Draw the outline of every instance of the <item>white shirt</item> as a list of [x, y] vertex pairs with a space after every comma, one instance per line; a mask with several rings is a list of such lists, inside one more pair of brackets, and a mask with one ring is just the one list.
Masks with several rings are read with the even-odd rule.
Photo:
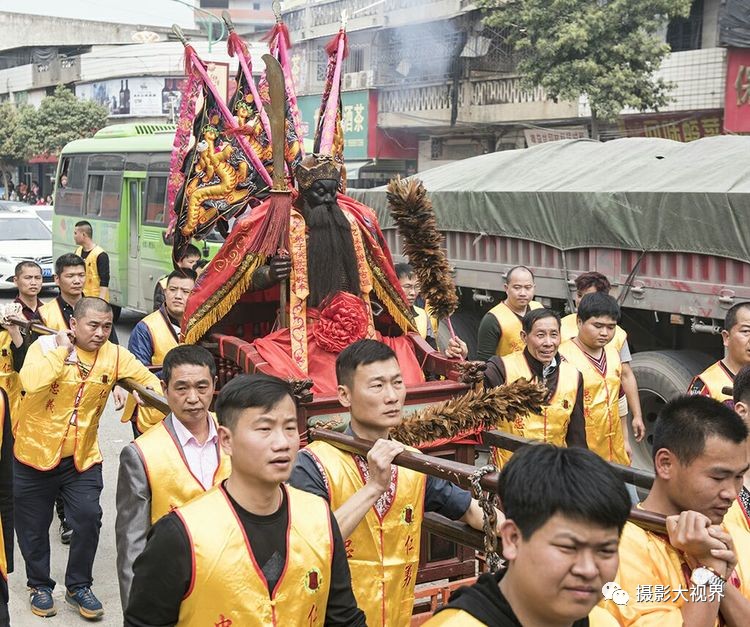
[[213, 480], [219, 464], [218, 441], [218, 434], [214, 420], [209, 415], [207, 418], [209, 426], [208, 437], [204, 444], [200, 444], [192, 433], [172, 414], [172, 423], [178, 440], [183, 450], [184, 456], [192, 473], [200, 482], [207, 491], [213, 486]]

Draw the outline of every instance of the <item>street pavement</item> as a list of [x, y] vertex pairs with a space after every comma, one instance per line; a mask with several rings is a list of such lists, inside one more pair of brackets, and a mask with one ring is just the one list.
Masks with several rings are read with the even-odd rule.
[[[100, 424], [99, 441], [104, 460], [103, 467], [104, 487], [101, 500], [103, 515], [101, 532], [94, 570], [93, 590], [104, 606], [105, 614], [102, 620], [94, 623], [103, 627], [121, 627], [123, 623], [116, 568], [115, 534], [115, 493], [120, 450], [133, 439], [130, 425], [120, 423], [120, 412], [115, 412], [111, 397]], [[68, 553], [68, 548], [60, 543], [58, 531], [59, 522], [55, 515], [50, 531], [51, 559], [51, 576], [57, 583], [54, 594], [58, 615], [48, 619], [43, 619], [30, 614], [24, 564], [16, 542], [15, 553], [15, 571], [9, 576], [11, 624], [15, 627], [68, 627], [90, 623], [80, 616], [76, 610], [66, 604], [64, 597], [64, 576]], [[120, 343], [126, 345], [132, 328], [143, 315], [124, 309], [116, 327]], [[7, 303], [15, 296], [3, 291], [0, 295], [0, 303]], [[44, 302], [55, 297], [54, 291], [46, 291], [41, 297]]]

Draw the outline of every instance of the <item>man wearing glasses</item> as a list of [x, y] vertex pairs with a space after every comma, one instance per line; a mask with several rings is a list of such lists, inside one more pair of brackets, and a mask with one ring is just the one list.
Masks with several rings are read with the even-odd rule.
[[[185, 268], [181, 268], [172, 272], [167, 278], [164, 304], [158, 309], [145, 317], [134, 327], [129, 340], [128, 349], [141, 363], [160, 375], [160, 370], [156, 367], [161, 366], [167, 352], [180, 344], [179, 333], [187, 301], [194, 287], [196, 276], [195, 271]], [[134, 436], [140, 435], [143, 431], [137, 420], [137, 405], [131, 395], [126, 403], [121, 422], [131, 422], [133, 426]]]

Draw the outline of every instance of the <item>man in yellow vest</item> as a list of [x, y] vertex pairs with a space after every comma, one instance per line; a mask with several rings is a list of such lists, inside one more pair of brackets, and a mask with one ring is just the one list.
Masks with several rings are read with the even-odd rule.
[[[84, 260], [78, 255], [71, 253], [66, 253], [56, 258], [54, 280], [59, 292], [57, 297], [41, 306], [37, 311], [42, 324], [57, 331], [70, 330], [70, 322], [74, 308], [83, 296], [83, 290], [86, 279], [86, 268]], [[60, 521], [59, 532], [60, 539], [63, 544], [69, 544], [72, 536], [72, 530], [65, 518], [64, 507], [62, 499], [58, 498], [55, 505], [58, 517]], [[115, 393], [116, 407], [118, 403], [117, 396]], [[126, 394], [123, 390], [123, 402]]]
[[231, 459], [231, 474], [224, 482], [159, 520], [154, 526], [144, 550], [134, 563], [134, 575], [125, 616], [126, 627], [153, 625], [244, 627], [364, 627], [365, 620], [354, 599], [345, 547], [335, 519], [324, 500], [283, 484], [289, 478], [299, 446], [296, 403], [287, 381], [261, 374], [236, 377], [222, 388], [216, 403], [221, 448]]
[[576, 337], [563, 341], [558, 350], [565, 360], [577, 368], [583, 374], [584, 394], [584, 413], [588, 448], [594, 451], [607, 461], [629, 466], [631, 454], [626, 422], [621, 420], [618, 407], [621, 382], [621, 365], [619, 353], [612, 340], [620, 315], [620, 308], [615, 299], [607, 294], [596, 292], [583, 296], [578, 307], [578, 333]]
[[589, 451], [540, 445], [522, 448], [502, 470], [498, 488], [506, 519], [500, 530], [502, 550], [507, 566], [495, 573], [482, 574], [474, 585], [457, 590], [446, 607], [424, 624], [430, 627], [462, 627], [534, 625], [553, 625], [561, 627], [617, 626], [617, 622], [596, 605], [602, 597], [602, 587], [613, 579], [617, 571], [619, 538], [630, 511], [630, 500], [623, 484], [606, 463]]
[[750, 551], [747, 544], [722, 527], [722, 521], [738, 494], [744, 473], [748, 470], [747, 426], [737, 414], [716, 400], [701, 396], [682, 396], [669, 402], [661, 411], [655, 425], [653, 437], [653, 454], [655, 478], [651, 491], [639, 507], [667, 517], [667, 535], [650, 531], [628, 522], [623, 531], [620, 546], [620, 562], [615, 583], [630, 596], [627, 604], [619, 605], [610, 600], [603, 605], [623, 627], [682, 626], [747, 625], [750, 614]]
[[[110, 305], [101, 299], [84, 297], [77, 303], [70, 321], [70, 330], [59, 331], [57, 335], [41, 337], [31, 345], [20, 373], [21, 384], [25, 392], [15, 421], [14, 472], [15, 520], [19, 544], [26, 566], [32, 613], [44, 617], [56, 614], [52, 594], [55, 583], [50, 577], [49, 530], [56, 496], [60, 494], [64, 503], [67, 521], [73, 530], [65, 580], [67, 602], [75, 607], [85, 618], [97, 618], [103, 614], [102, 606], [91, 590], [93, 564], [98, 543], [102, 512], [99, 502], [102, 486], [101, 454], [98, 443], [98, 426], [109, 394], [118, 380], [130, 378], [153, 389], [159, 388], [159, 380], [123, 348], [107, 341], [113, 320]], [[150, 420], [149, 411], [143, 411], [142, 420]]]
[[[187, 269], [171, 272], [168, 278], [165, 305], [143, 318], [134, 328], [129, 338], [128, 349], [138, 360], [153, 371], [153, 366], [161, 366], [168, 351], [180, 344], [179, 335], [186, 304], [195, 284], [196, 276], [194, 271]], [[123, 423], [130, 421], [136, 438], [141, 434], [137, 422], [137, 405], [132, 396], [127, 399], [121, 419]]]
[[[750, 542], [750, 471], [745, 474], [744, 480], [737, 499], [723, 520], [725, 526], [734, 534], [734, 529], [739, 534], [743, 534]], [[750, 366], [744, 366], [737, 374], [734, 380], [733, 391], [734, 410], [745, 422], [750, 429]], [[748, 439], [748, 455], [750, 458], [750, 439]]]
[[86, 270], [85, 263], [80, 256], [70, 253], [66, 253], [56, 258], [54, 280], [59, 290], [59, 295], [54, 299], [41, 306], [38, 311], [42, 324], [57, 331], [70, 329], [69, 322], [74, 308], [83, 295], [83, 289], [86, 279]]
[[[201, 254], [199, 249], [193, 244], [189, 244], [185, 249], [180, 258], [175, 261], [175, 270], [186, 270], [195, 271], [196, 264], [201, 260]], [[153, 310], [156, 311], [164, 305], [168, 280], [172, 273], [163, 276], [157, 281], [154, 288], [153, 305]]]
[[505, 300], [494, 307], [483, 317], [479, 327], [477, 345], [477, 360], [488, 361], [494, 354], [501, 357], [517, 351], [523, 350], [524, 346], [521, 336], [523, 317], [531, 310], [541, 308], [541, 304], [533, 300], [535, 292], [534, 276], [531, 270], [525, 266], [516, 266], [507, 271], [504, 287], [507, 296]]
[[[12, 324], [0, 324], [0, 389], [4, 389], [8, 396], [10, 404], [9, 409], [11, 414], [15, 413], [15, 408], [20, 399], [21, 390], [18, 372], [25, 356], [27, 347], [19, 326]], [[42, 284], [42, 271], [39, 265], [32, 261], [23, 261], [15, 266], [14, 281], [18, 289], [18, 294], [13, 302], [20, 305], [22, 317], [29, 321], [39, 319], [38, 311], [42, 304], [38, 297]]]
[[[619, 412], [620, 416], [625, 420], [629, 411], [632, 417], [631, 423], [635, 440], [640, 442], [645, 435], [645, 426], [643, 422], [637, 381], [630, 363], [632, 359], [626, 331], [618, 323], [616, 327], [612, 343], [619, 352], [621, 365], [621, 392]], [[611, 290], [611, 282], [600, 272], [590, 271], [577, 276], [575, 280], [576, 296], [573, 300], [577, 309], [580, 301], [585, 295], [598, 292], [608, 294]], [[561, 319], [561, 333], [563, 342], [578, 335], [577, 313], [571, 313]]]
[[93, 241], [93, 229], [90, 222], [83, 220], [75, 223], [73, 235], [76, 245], [75, 254], [81, 257], [85, 262], [86, 278], [83, 290], [83, 295], [98, 297], [109, 301], [110, 264], [108, 255], [104, 249]]
[[[412, 266], [406, 263], [395, 264], [395, 270], [401, 286], [406, 296], [407, 302], [413, 309], [415, 316], [415, 323], [420, 336], [428, 342], [432, 348], [438, 349], [436, 333], [438, 320], [429, 315], [426, 310], [416, 305], [416, 300], [419, 295], [419, 285], [417, 277]], [[456, 336], [449, 338], [448, 344], [445, 350], [445, 355], [450, 358], [461, 358], [465, 359], [468, 355], [468, 348], [465, 342]]]
[[708, 396], [717, 400], [731, 405], [731, 395], [723, 392], [724, 387], [731, 387], [736, 373], [743, 367], [750, 364], [750, 302], [743, 302], [732, 306], [727, 312], [724, 323], [724, 328], [721, 333], [725, 350], [725, 357], [716, 362], [694, 378], [687, 393]]
[[13, 536], [13, 476], [12, 451], [13, 443], [10, 418], [10, 402], [4, 390], [0, 388], [0, 516], [2, 520], [0, 527], [0, 626], [10, 626], [10, 619], [8, 609], [9, 594], [8, 585], [8, 574], [13, 571], [13, 553], [14, 549]]
[[483, 520], [481, 509], [469, 493], [448, 482], [392, 465], [392, 459], [406, 448], [401, 444], [389, 439], [389, 429], [401, 422], [406, 390], [396, 356], [387, 345], [373, 340], [359, 340], [343, 350], [336, 360], [339, 402], [351, 411], [351, 421], [347, 433], [376, 442], [366, 458], [344, 452], [324, 442], [313, 442], [300, 453], [290, 480], [291, 485], [325, 498], [334, 512], [346, 544], [355, 596], [366, 615], [368, 627], [404, 627], [410, 624], [419, 559], [422, 517], [425, 511], [436, 511], [451, 519], [464, 521], [476, 529], [482, 529]]
[[117, 490], [116, 538], [118, 574], [122, 606], [127, 607], [134, 560], [144, 549], [148, 532], [154, 523], [166, 514], [226, 479], [230, 470], [230, 459], [219, 447], [215, 419], [208, 411], [213, 398], [216, 370], [214, 358], [206, 349], [193, 345], [181, 345], [170, 350], [163, 361], [162, 389], [172, 411], [164, 420], [121, 450]]
[[[540, 414], [528, 414], [517, 418], [513, 423], [503, 422], [497, 428], [512, 434], [561, 446], [587, 447], [585, 426], [582, 376], [576, 368], [562, 359], [558, 351], [560, 344], [560, 320], [555, 312], [543, 308], [530, 311], [524, 318], [521, 336], [525, 346], [523, 350], [501, 357], [494, 356], [488, 361], [484, 381], [485, 388], [493, 387], [523, 379], [540, 382], [549, 390]], [[511, 456], [510, 451], [496, 448], [493, 452], [494, 462], [498, 467], [503, 466]]]

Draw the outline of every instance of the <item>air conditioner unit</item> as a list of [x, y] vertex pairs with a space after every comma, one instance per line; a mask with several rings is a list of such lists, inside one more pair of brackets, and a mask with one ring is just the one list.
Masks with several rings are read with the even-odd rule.
[[361, 71], [358, 73], [359, 77], [359, 88], [367, 88], [372, 86], [374, 74], [375, 73], [371, 70], [367, 71]]
[[359, 73], [355, 72], [350, 73], [344, 73], [343, 78], [343, 90], [352, 89], [357, 89], [359, 86]]

